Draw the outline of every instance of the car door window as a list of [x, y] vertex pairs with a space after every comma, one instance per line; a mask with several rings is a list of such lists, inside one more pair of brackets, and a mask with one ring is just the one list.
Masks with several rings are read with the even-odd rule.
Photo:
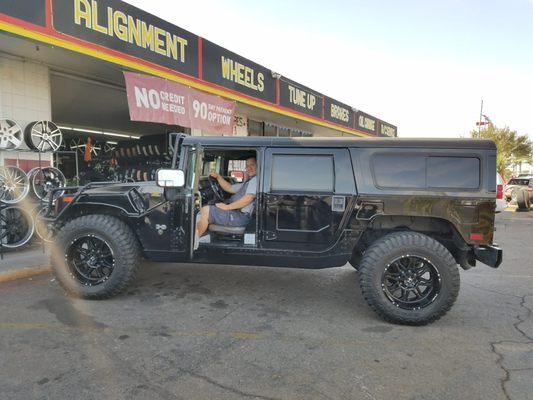
[[335, 180], [333, 156], [329, 155], [302, 155], [274, 154], [272, 162], [271, 191], [306, 192], [313, 192], [330, 193], [334, 191], [334, 184]]

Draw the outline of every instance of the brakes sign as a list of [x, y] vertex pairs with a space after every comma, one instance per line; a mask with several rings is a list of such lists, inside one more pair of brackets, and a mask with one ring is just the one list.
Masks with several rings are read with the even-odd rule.
[[233, 130], [235, 107], [235, 102], [202, 92], [174, 82], [151, 76], [136, 73], [124, 72], [126, 83], [130, 120], [176, 125], [224, 135], [233, 135]]

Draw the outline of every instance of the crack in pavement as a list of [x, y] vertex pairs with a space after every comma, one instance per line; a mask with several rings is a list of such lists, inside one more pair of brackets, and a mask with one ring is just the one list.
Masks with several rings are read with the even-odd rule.
[[248, 398], [266, 400], [281, 400], [276, 398], [259, 395], [242, 391], [232, 387], [224, 385], [206, 376], [196, 373], [192, 371], [180, 369], [181, 372], [205, 381], [213, 385], [235, 394]]
[[[519, 296], [494, 292], [499, 294], [516, 297], [521, 299], [520, 303], [520, 307], [527, 310], [526, 316], [522, 318], [519, 312], [516, 316], [517, 321], [513, 323], [513, 326], [517, 332], [527, 340], [526, 342], [520, 341], [509, 341], [507, 340], [490, 343], [491, 351], [499, 357], [496, 363], [504, 372], [505, 376], [500, 381], [501, 389], [507, 399], [511, 400], [511, 397], [508, 392], [506, 385], [511, 379], [512, 372], [533, 370], [533, 368], [527, 368], [517, 369], [507, 368], [502, 364], [506, 356], [498, 351], [496, 347], [503, 344], [528, 344], [533, 343], [533, 338], [529, 336], [526, 332], [522, 330], [519, 326], [527, 321], [532, 315], [532, 310], [525, 305], [527, 297], [533, 297], [533, 295], [529, 295]], [[482, 290], [481, 288], [477, 288]]]
[[503, 296], [507, 296], [519, 299], [523, 299], [521, 298], [526, 297], [528, 296], [521, 296], [507, 293], [503, 293], [495, 290], [482, 287], [474, 285], [470, 283], [466, 282], [463, 283], [466, 285], [472, 287], [481, 291], [487, 292], [500, 295]]

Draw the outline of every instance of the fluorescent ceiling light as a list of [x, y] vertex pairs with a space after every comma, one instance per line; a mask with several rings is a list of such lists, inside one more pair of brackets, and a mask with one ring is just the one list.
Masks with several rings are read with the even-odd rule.
[[97, 130], [82, 128], [78, 128], [66, 126], [59, 126], [59, 128], [64, 130], [68, 130], [85, 133], [96, 134], [108, 136], [120, 137], [124, 138], [128, 138], [137, 140], [141, 138], [140, 136], [137, 136], [126, 134], [110, 132], [106, 132]]
[[100, 134], [102, 133], [101, 131], [97, 131], [88, 129], [76, 128], [72, 128], [73, 131], [88, 133], [96, 134]]

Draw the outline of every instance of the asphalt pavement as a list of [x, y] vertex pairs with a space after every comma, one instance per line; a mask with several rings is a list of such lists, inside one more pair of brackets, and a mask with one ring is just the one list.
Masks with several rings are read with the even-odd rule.
[[50, 274], [0, 284], [0, 398], [5, 399], [405, 399], [533, 399], [533, 213], [504, 213], [497, 216], [497, 241], [504, 250], [504, 264], [496, 270], [483, 266], [461, 272], [462, 286], [457, 303], [444, 318], [427, 327], [407, 327], [384, 323], [368, 308], [360, 294], [356, 272], [350, 266], [318, 271], [229, 266], [146, 264], [136, 284], [125, 294], [111, 300], [96, 302], [68, 298]]

